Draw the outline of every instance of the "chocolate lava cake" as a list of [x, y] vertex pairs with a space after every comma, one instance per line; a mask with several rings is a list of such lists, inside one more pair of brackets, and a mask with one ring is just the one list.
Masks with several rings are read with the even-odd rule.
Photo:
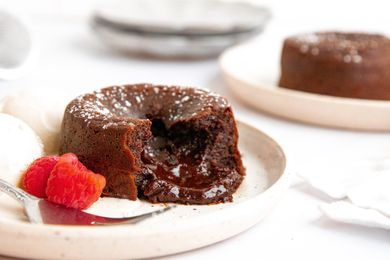
[[356, 33], [324, 32], [300, 35], [288, 38], [284, 42], [281, 59], [281, 77], [278, 85], [285, 88], [334, 96], [367, 99], [390, 100], [390, 39], [384, 36], [376, 34]]
[[103, 194], [111, 197], [126, 198], [134, 200], [139, 196], [154, 202], [172, 202], [194, 204], [207, 204], [232, 200], [232, 195], [242, 182], [245, 172], [237, 146], [238, 134], [231, 107], [225, 98], [207, 91], [193, 88], [144, 84], [106, 87], [98, 91], [80, 96], [69, 103], [65, 111], [62, 125], [60, 153], [74, 152], [88, 168], [105, 176], [107, 184]]

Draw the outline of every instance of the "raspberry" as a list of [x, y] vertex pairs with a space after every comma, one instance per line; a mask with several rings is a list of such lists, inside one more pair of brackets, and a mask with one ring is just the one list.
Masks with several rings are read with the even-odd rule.
[[46, 156], [35, 160], [28, 168], [24, 176], [23, 181], [23, 186], [26, 191], [31, 194], [37, 197], [42, 198], [46, 198], [46, 191], [47, 181], [52, 170], [60, 158], [57, 156]]
[[99, 198], [106, 183], [104, 176], [94, 173], [86, 168], [78, 159], [76, 155], [69, 153], [61, 156], [51, 173], [47, 185], [46, 192], [49, 201], [69, 207], [79, 209], [85, 209], [92, 205]]

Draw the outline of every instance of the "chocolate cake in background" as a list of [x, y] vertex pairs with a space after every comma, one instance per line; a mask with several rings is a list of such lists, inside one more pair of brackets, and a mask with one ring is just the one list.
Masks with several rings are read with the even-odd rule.
[[318, 32], [318, 33], [306, 34], [290, 37], [285, 39], [281, 57], [281, 74], [279, 86], [285, 88], [333, 96], [366, 99], [390, 100], [390, 39], [384, 36], [376, 34], [358, 33], [324, 32]]
[[230, 201], [232, 196], [243, 180], [245, 173], [237, 146], [238, 134], [232, 110], [225, 98], [207, 91], [193, 88], [168, 87], [146, 84], [106, 87], [98, 91], [80, 96], [72, 101], [66, 108], [62, 125], [60, 153], [74, 152], [88, 168], [105, 176], [107, 183], [104, 194], [108, 196], [134, 200], [139, 196], [154, 202], [172, 202], [196, 204], [203, 204]]

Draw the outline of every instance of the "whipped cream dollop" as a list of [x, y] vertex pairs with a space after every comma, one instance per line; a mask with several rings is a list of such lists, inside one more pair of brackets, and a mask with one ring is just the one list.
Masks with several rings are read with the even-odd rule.
[[18, 185], [19, 182], [23, 173], [32, 162], [43, 155], [43, 146], [41, 140], [33, 130], [26, 123], [19, 119], [10, 115], [0, 113], [0, 157], [0, 178], [14, 185]]
[[63, 114], [66, 106], [72, 98], [73, 94], [62, 89], [44, 88], [35, 88], [33, 89], [25, 89], [19, 90], [7, 96], [0, 102], [2, 106], [2, 112], [8, 114], [12, 115], [22, 120], [32, 128], [42, 140], [44, 147], [45, 154], [54, 154], [58, 153], [59, 143], [59, 136]]

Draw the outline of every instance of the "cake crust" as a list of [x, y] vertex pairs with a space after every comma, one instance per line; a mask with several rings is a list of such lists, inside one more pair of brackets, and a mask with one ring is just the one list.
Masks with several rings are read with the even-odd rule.
[[137, 84], [135, 85], [115, 86], [102, 89], [93, 93], [82, 95], [71, 102], [66, 108], [62, 126], [60, 153], [74, 152], [88, 168], [105, 176], [108, 183], [103, 193], [107, 196], [123, 198], [134, 200], [139, 196], [154, 202], [171, 202], [201, 204], [229, 201], [243, 179], [245, 172], [237, 146], [238, 134], [232, 110], [225, 98], [207, 91], [193, 88], [172, 87], [147, 84]]
[[279, 87], [333, 96], [366, 99], [390, 100], [390, 39], [384, 36], [376, 34], [358, 33], [321, 32], [316, 33], [300, 35], [287, 38], [284, 42], [281, 59], [281, 76], [279, 82]]

